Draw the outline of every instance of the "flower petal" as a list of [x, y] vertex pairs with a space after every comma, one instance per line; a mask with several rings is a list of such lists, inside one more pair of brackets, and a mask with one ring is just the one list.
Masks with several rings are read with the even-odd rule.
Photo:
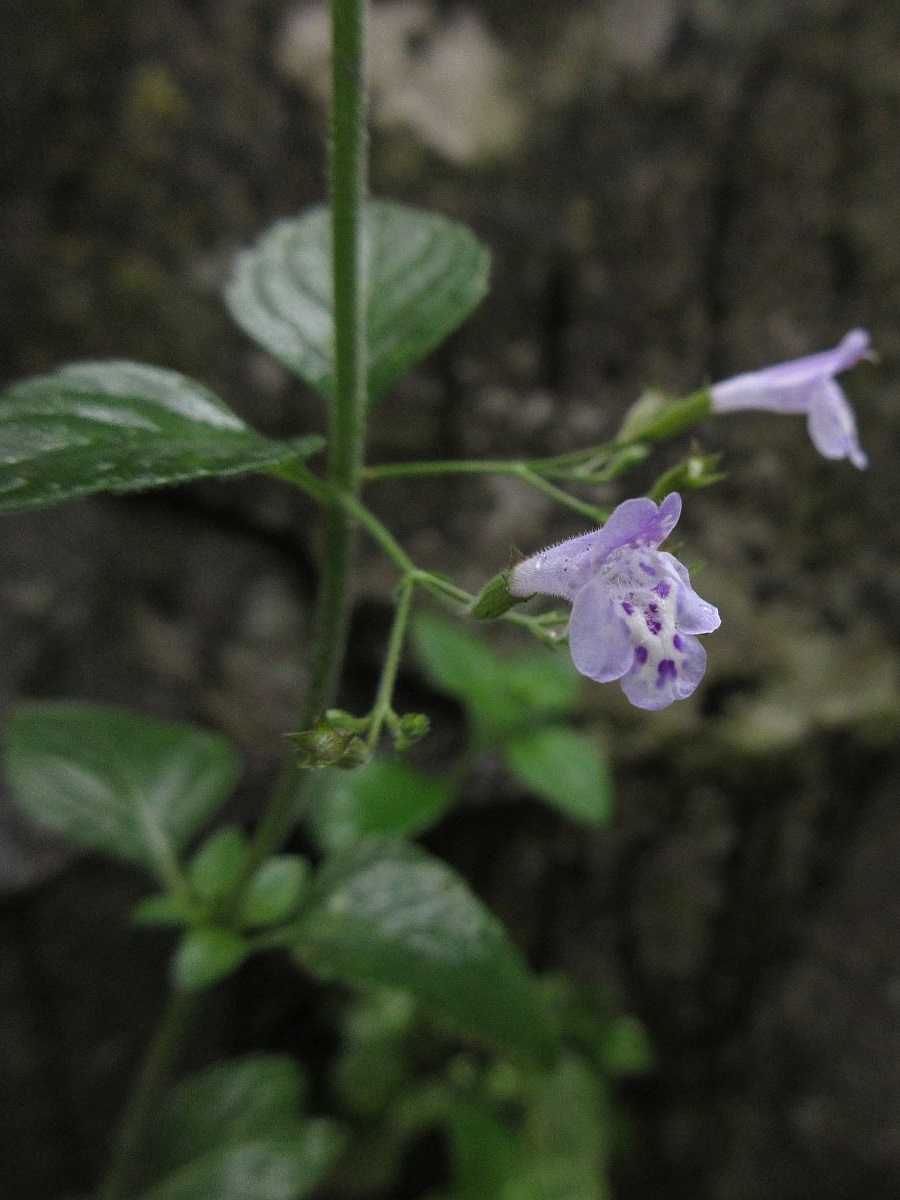
[[634, 656], [634, 649], [629, 625], [619, 613], [602, 579], [595, 579], [583, 587], [575, 598], [569, 625], [569, 644], [574, 664], [580, 673], [597, 682], [607, 682], [621, 677], [631, 666]]
[[743, 409], [754, 409], [792, 413], [808, 411], [813, 398], [810, 392], [821, 382], [855, 366], [865, 357], [871, 357], [869, 333], [865, 330], [855, 329], [850, 331], [834, 349], [811, 355], [756, 371], [742, 374], [712, 386], [710, 390], [715, 413]]
[[[777, 376], [783, 367], [774, 367], [761, 371], [742, 374], [711, 387], [712, 405], [714, 413], [723, 413], [744, 410], [770, 411], [780, 413], [802, 413], [809, 410], [809, 380], [799, 384]], [[793, 364], [783, 364], [787, 367]]]
[[630, 499], [618, 505], [602, 528], [564, 541], [543, 550], [519, 563], [510, 573], [508, 587], [512, 595], [525, 597], [538, 593], [557, 596], [572, 600], [595, 575], [605, 560], [620, 547], [630, 544], [654, 548], [667, 537], [679, 519], [682, 500], [677, 493], [671, 493], [658, 505], [648, 498]]
[[633, 706], [648, 710], [658, 710], [677, 700], [687, 698], [695, 691], [704, 674], [706, 666], [706, 653], [702, 645], [694, 636], [678, 634], [675, 640], [675, 645], [668, 654], [649, 652], [644, 656], [636, 653], [632, 667], [621, 679], [621, 687], [626, 697]]
[[701, 598], [691, 585], [688, 571], [675, 556], [667, 552], [659, 551], [658, 555], [675, 574], [681, 585], [678, 592], [676, 608], [676, 623], [678, 631], [687, 634], [703, 634], [712, 632], [720, 626], [721, 618], [716, 607]]
[[540, 594], [563, 597], [571, 601], [595, 574], [595, 565], [598, 561], [597, 544], [603, 530], [595, 530], [548, 547], [517, 564], [509, 574], [508, 589], [512, 595], [522, 597]]
[[682, 502], [679, 494], [672, 492], [658, 505], [648, 498], [629, 499], [619, 504], [601, 530], [596, 549], [604, 558], [620, 547], [634, 544], [654, 548], [668, 537], [680, 517]]
[[854, 413], [841, 388], [832, 379], [821, 381], [817, 388], [814, 401], [810, 409], [808, 423], [809, 433], [815, 447], [825, 457], [831, 459], [849, 458], [854, 465], [861, 469], [868, 465], [868, 458], [859, 445]]

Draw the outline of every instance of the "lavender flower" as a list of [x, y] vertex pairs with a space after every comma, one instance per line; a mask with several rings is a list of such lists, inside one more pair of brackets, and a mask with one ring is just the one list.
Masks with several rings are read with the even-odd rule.
[[849, 332], [834, 349], [753, 372], [741, 374], [710, 388], [713, 412], [729, 412], [744, 409], [757, 409], [782, 413], [807, 413], [811, 440], [818, 451], [829, 460], [847, 458], [861, 470], [869, 461], [859, 445], [854, 414], [842, 390], [833, 377], [854, 366], [864, 358], [872, 358], [869, 333], [864, 330], [856, 329]]
[[620, 679], [623, 692], [633, 705], [653, 711], [692, 694], [705, 672], [706, 653], [695, 635], [712, 632], [721, 624], [717, 609], [692, 590], [687, 570], [673, 555], [657, 549], [678, 522], [682, 504], [679, 494], [671, 492], [659, 506], [649, 499], [630, 499], [618, 505], [603, 528], [553, 545], [518, 564], [509, 574], [509, 593], [522, 598], [538, 593], [562, 597], [574, 603], [569, 626], [569, 644], [575, 666], [585, 676], [600, 683]]

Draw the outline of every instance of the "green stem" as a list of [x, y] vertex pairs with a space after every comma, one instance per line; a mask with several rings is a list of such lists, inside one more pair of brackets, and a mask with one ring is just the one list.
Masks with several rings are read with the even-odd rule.
[[171, 998], [155, 1035], [148, 1048], [123, 1116], [109, 1168], [95, 1200], [125, 1200], [140, 1182], [139, 1176], [145, 1164], [145, 1152], [153, 1121], [169, 1083], [175, 1061], [199, 1008], [199, 996], [195, 993], [177, 993]]
[[396, 478], [435, 475], [473, 474], [505, 475], [520, 479], [524, 483], [550, 496], [558, 502], [598, 523], [602, 523], [606, 519], [607, 511], [573, 497], [544, 477], [540, 464], [531, 464], [520, 461], [486, 460], [446, 460], [430, 462], [389, 464], [365, 468], [361, 473], [361, 479], [366, 482]]
[[524, 464], [519, 462], [506, 460], [436, 460], [432, 461], [391, 463], [364, 467], [361, 475], [364, 482], [407, 477], [438, 475], [469, 474], [517, 474]]
[[[469, 609], [476, 599], [474, 595], [441, 577], [418, 567], [397, 542], [391, 533], [359, 499], [338, 494], [332, 495], [395, 564], [402, 574], [456, 611], [457, 615]], [[566, 619], [553, 612], [532, 618], [510, 610], [498, 619], [523, 627], [546, 643], [553, 644], [560, 640], [553, 627], [564, 623]], [[329, 488], [298, 463], [275, 467], [271, 473], [307, 492], [312, 498], [324, 504], [329, 497]]]
[[602, 525], [608, 517], [608, 510], [583, 502], [572, 496], [545, 478], [525, 467], [518, 473], [518, 477], [531, 486], [573, 510], [589, 518], [592, 522]]
[[396, 609], [386, 656], [382, 666], [379, 684], [371, 715], [371, 722], [367, 739], [369, 748], [374, 750], [377, 745], [385, 720], [392, 711], [392, 699], [411, 610], [412, 597], [416, 582], [415, 575], [409, 574], [403, 580], [400, 585]]
[[[359, 494], [365, 439], [367, 363], [366, 346], [366, 287], [364, 253], [364, 213], [367, 185], [366, 91], [364, 82], [366, 9], [365, 0], [332, 0], [332, 81], [330, 187], [332, 251], [334, 345], [334, 387], [330, 408], [331, 431], [327, 479], [332, 488], [352, 497]], [[344, 660], [351, 609], [351, 576], [357, 541], [353, 519], [334, 498], [325, 508], [325, 551], [316, 622], [311, 679], [302, 724], [306, 728], [333, 699]]]
[[[345, 657], [352, 602], [351, 579], [357, 544], [356, 522], [350, 504], [359, 495], [365, 443], [367, 387], [366, 316], [367, 299], [364, 254], [364, 220], [367, 189], [365, 59], [366, 0], [331, 0], [332, 36], [332, 85], [330, 186], [332, 249], [334, 345], [334, 386], [330, 407], [331, 438], [325, 483], [310, 487], [311, 476], [303, 469], [285, 474], [325, 501], [324, 534], [325, 550], [316, 615], [310, 682], [299, 728], [309, 728], [333, 701]], [[253, 843], [249, 866], [255, 867], [283, 843], [294, 821], [304, 772], [293, 756], [289, 756]]]
[[[364, 208], [367, 185], [366, 99], [364, 81], [366, 0], [332, 0], [332, 102], [330, 175], [335, 346], [334, 388], [330, 408], [331, 433], [326, 488], [318, 490], [326, 502], [324, 528], [325, 550], [310, 681], [303, 722], [309, 725], [334, 695], [345, 655], [351, 607], [351, 575], [357, 538], [354, 517], [340, 496], [352, 499], [359, 495], [365, 440], [366, 380], [366, 291], [364, 273]], [[173, 1066], [199, 1006], [196, 994], [177, 993], [172, 999], [148, 1051], [126, 1108], [110, 1166], [97, 1200], [124, 1200], [137, 1185], [153, 1120], [169, 1082]], [[283, 842], [293, 822], [302, 771], [289, 758], [254, 840], [252, 858], [256, 865]]]

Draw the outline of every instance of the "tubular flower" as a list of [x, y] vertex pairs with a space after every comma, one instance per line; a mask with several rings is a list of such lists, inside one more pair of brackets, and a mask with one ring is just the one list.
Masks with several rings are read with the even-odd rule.
[[670, 493], [659, 506], [650, 499], [630, 499], [618, 505], [603, 528], [564, 541], [525, 559], [509, 573], [508, 592], [521, 598], [540, 593], [569, 599], [573, 606], [569, 626], [569, 646], [577, 671], [598, 683], [619, 679], [627, 699], [638, 708], [656, 710], [693, 693], [704, 674], [707, 654], [695, 635], [713, 632], [720, 624], [719, 612], [692, 589], [686, 568], [671, 554], [657, 549], [678, 522], [683, 502], [677, 493]]
[[813, 444], [824, 457], [831, 459], [848, 458], [859, 469], [865, 468], [869, 461], [859, 445], [854, 414], [841, 388], [834, 380], [836, 375], [856, 365], [864, 358], [872, 358], [869, 333], [864, 330], [856, 329], [849, 332], [834, 349], [738, 376], [712, 386], [711, 391], [713, 412], [728, 412], [746, 409], [755, 409], [783, 413], [804, 413], [808, 415], [808, 429]]

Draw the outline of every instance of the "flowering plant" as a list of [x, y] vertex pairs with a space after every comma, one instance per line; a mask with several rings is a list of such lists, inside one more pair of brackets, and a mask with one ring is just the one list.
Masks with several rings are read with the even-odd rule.
[[[868, 334], [855, 329], [833, 350], [727, 380], [684, 400], [660, 400], [632, 414], [612, 441], [530, 461], [368, 463], [366, 415], [398, 377], [446, 337], [479, 302], [487, 286], [488, 254], [469, 229], [438, 215], [367, 198], [363, 0], [331, 0], [333, 71], [330, 205], [277, 224], [238, 257], [224, 296], [231, 315], [251, 338], [324, 399], [326, 426], [289, 439], [266, 438], [202, 385], [168, 369], [116, 360], [71, 365], [8, 388], [0, 403], [0, 511], [257, 471], [296, 490], [321, 511], [321, 581], [307, 690], [280, 774], [252, 829], [229, 823], [201, 836], [236, 784], [240, 758], [226, 737], [181, 723], [72, 702], [21, 704], [6, 730], [6, 769], [14, 795], [31, 817], [77, 844], [142, 869], [158, 889], [136, 906], [134, 921], [172, 930], [171, 994], [125, 1110], [96, 1200], [247, 1200], [299, 1200], [326, 1186], [329, 1195], [360, 1196], [376, 1170], [395, 1175], [404, 1137], [439, 1126], [463, 1174], [454, 1196], [604, 1195], [616, 1131], [608, 1100], [610, 1078], [646, 1066], [651, 1058], [637, 1022], [612, 1010], [608, 998], [567, 977], [536, 980], [509, 934], [455, 870], [411, 841], [440, 820], [479, 754], [496, 751], [522, 790], [596, 829], [611, 819], [610, 765], [596, 738], [569, 727], [577, 711], [577, 678], [554, 648], [567, 637], [576, 671], [596, 683], [617, 680], [633, 706], [652, 711], [692, 696], [703, 678], [707, 653], [698, 638], [720, 627], [719, 610], [695, 592], [686, 567], [662, 545], [676, 527], [685, 493], [718, 480], [716, 457], [682, 452], [643, 497], [624, 499], [608, 514], [596, 496], [663, 444], [711, 414], [748, 408], [807, 413], [813, 442], [824, 455], [866, 465], [851, 410], [834, 376], [870, 356]], [[487, 473], [510, 476], [591, 522], [592, 529], [522, 559], [475, 595], [415, 561], [365, 500], [365, 489], [394, 478]], [[261, 952], [281, 951], [298, 971], [364, 992], [345, 1012], [337, 1102], [327, 1118], [307, 1111], [297, 1064], [288, 1056], [263, 1055], [214, 1066], [173, 1086], [176, 1065], [208, 991]], [[337, 708], [352, 606], [356, 541], [365, 534], [384, 552], [397, 576], [394, 615], [371, 708], [360, 714]], [[442, 778], [402, 756], [429, 731], [427, 714], [397, 711], [396, 686], [410, 628], [425, 673], [461, 703], [472, 740], [459, 769]], [[423, 596], [462, 619], [500, 619], [538, 640], [540, 652], [507, 664], [468, 632], [412, 610]], [[424, 1039], [438, 1046], [447, 1071], [427, 1084], [382, 1066], [395, 1049]], [[572, 614], [527, 615], [518, 606], [536, 593], [567, 600]], [[562, 1149], [547, 1142], [561, 1111], [573, 1119]]]
[[706, 653], [695, 635], [710, 633], [720, 626], [719, 612], [692, 589], [687, 571], [673, 555], [658, 549], [679, 520], [683, 501], [677, 493], [670, 493], [658, 507], [651, 499], [631, 499], [619, 504], [602, 529], [556, 544], [521, 562], [510, 572], [509, 593], [522, 598], [537, 593], [563, 597], [573, 602], [568, 634], [573, 661], [580, 673], [599, 683], [618, 679], [627, 698], [635, 706], [653, 711], [692, 694], [705, 673]]

